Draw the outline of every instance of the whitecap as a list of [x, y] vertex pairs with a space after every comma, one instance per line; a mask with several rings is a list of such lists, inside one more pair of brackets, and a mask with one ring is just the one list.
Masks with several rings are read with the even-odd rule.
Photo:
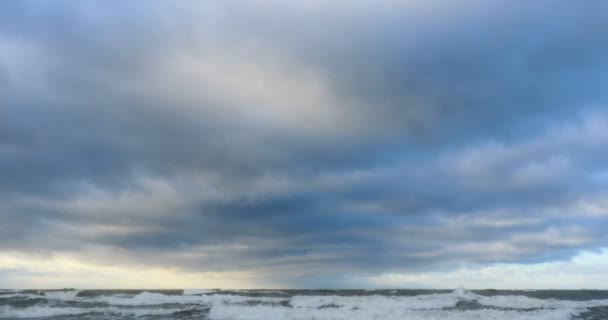
[[140, 306], [151, 305], [174, 304], [192, 304], [201, 302], [201, 296], [168, 295], [159, 293], [143, 292], [134, 296], [118, 295], [106, 296], [102, 296], [91, 299], [90, 301], [103, 302], [113, 305], [124, 306]]
[[76, 300], [79, 292], [79, 290], [67, 290], [65, 291], [42, 291], [44, 292], [44, 296], [48, 299], [60, 300], [65, 301], [69, 301]]
[[405, 309], [397, 306], [388, 307], [384, 305], [363, 305], [358, 308], [341, 307], [335, 308], [296, 308], [269, 306], [262, 305], [251, 307], [238, 305], [216, 304], [211, 308], [209, 318], [213, 320], [226, 320], [230, 319], [247, 320], [265, 320], [269, 319], [302, 320], [306, 319], [325, 320], [368, 320], [372, 319], [385, 320], [434, 320], [438, 319], [447, 320], [462, 320], [481, 319], [504, 320], [570, 320], [576, 312], [569, 310], [543, 310], [525, 311], [488, 309], [459, 311], [442, 309], [420, 310]]
[[184, 295], [201, 295], [210, 293], [214, 292], [212, 290], [202, 289], [184, 289], [183, 294]]
[[95, 313], [100, 313], [125, 316], [136, 316], [136, 317], [152, 315], [168, 315], [184, 310], [175, 308], [169, 309], [121, 309], [113, 307], [97, 308], [58, 307], [55, 307], [40, 305], [24, 308], [16, 308], [8, 306], [4, 306], [0, 307], [0, 318], [39, 318], [65, 316], [74, 316]]

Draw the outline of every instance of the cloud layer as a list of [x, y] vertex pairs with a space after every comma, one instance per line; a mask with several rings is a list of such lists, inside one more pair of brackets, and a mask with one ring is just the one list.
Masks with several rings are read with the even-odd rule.
[[[581, 251], [608, 247], [605, 231], [608, 220], [608, 115], [606, 90], [608, 65], [607, 5], [597, 2], [539, 1], [532, 3], [469, 1], [466, 6], [443, 1], [432, 5], [418, 1], [309, 1], [298, 4], [267, 0], [183, 2], [57, 1], [52, 4], [30, 1], [0, 3], [0, 253], [7, 257], [0, 267], [0, 286], [15, 286], [15, 261], [27, 256], [85, 261], [98, 267], [147, 268], [213, 275], [209, 285], [222, 286], [220, 274], [226, 274], [225, 286], [235, 287], [244, 272], [252, 282], [243, 286], [356, 286], [339, 279], [382, 279], [388, 275], [453, 272], [464, 265], [484, 267], [498, 263], [518, 265], [566, 262]], [[372, 280], [362, 280], [361, 286], [375, 286]]]

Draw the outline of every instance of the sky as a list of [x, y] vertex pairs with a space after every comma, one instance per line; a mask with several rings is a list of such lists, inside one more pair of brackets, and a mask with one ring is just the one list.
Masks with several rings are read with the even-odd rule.
[[350, 0], [120, 1], [116, 0], [50, 1], [0, 1], [0, 288], [457, 288], [608, 288], [608, 77], [608, 1]]

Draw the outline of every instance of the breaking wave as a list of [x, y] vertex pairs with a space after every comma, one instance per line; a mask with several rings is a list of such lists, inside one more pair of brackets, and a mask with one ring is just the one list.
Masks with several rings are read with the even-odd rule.
[[387, 319], [432, 320], [436, 319], [451, 320], [479, 319], [514, 320], [585, 320], [608, 319], [608, 292], [602, 291], [589, 292], [585, 291], [468, 291], [461, 289], [453, 291], [407, 290], [374, 291], [354, 290], [249, 290], [233, 291], [188, 289], [184, 290], [155, 290], [149, 291], [127, 290], [68, 290], [32, 291], [0, 290], [0, 319], [73, 319], [77, 318], [96, 319], [192, 319], [233, 320], [312, 319]]

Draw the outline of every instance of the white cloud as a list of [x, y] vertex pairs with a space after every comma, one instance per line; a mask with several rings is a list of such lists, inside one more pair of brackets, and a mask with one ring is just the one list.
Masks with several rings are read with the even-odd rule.
[[490, 140], [463, 148], [439, 158], [436, 165], [442, 169], [444, 174], [452, 177], [465, 187], [477, 190], [502, 190], [523, 189], [556, 183], [563, 179], [574, 177], [580, 182], [580, 177], [585, 177], [580, 170], [595, 171], [594, 167], [586, 167], [588, 163], [608, 140], [608, 116], [605, 112], [596, 111], [583, 114], [579, 117], [567, 121], [554, 124], [538, 135], [524, 140], [508, 143]]
[[235, 128], [246, 128], [250, 130], [280, 130], [284, 134], [295, 134], [301, 136], [353, 133], [354, 129], [362, 127], [365, 123], [362, 115], [357, 113], [356, 101], [351, 101], [333, 92], [331, 83], [321, 70], [291, 60], [279, 53], [255, 44], [248, 45], [230, 46], [216, 44], [219, 48], [200, 50], [190, 48], [171, 51], [151, 61], [141, 78], [126, 87], [143, 96], [154, 96], [157, 101], [164, 101], [173, 111], [192, 119], [200, 119], [208, 122], [212, 119]]

